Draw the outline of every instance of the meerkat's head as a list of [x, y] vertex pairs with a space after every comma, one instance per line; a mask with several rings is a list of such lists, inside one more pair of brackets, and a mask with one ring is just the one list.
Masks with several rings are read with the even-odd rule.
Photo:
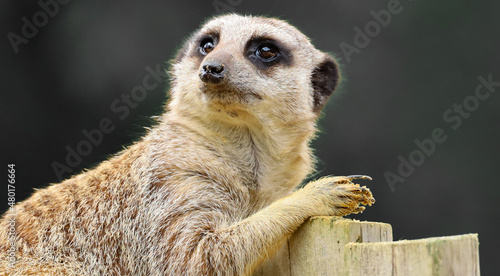
[[228, 123], [243, 124], [247, 123], [282, 124], [290, 125], [305, 120], [314, 122], [330, 95], [336, 89], [339, 79], [338, 65], [331, 56], [316, 49], [305, 35], [284, 21], [272, 18], [245, 16], [230, 14], [214, 18], [209, 21], [187, 41], [172, 64], [172, 81], [170, 109], [187, 114], [194, 114], [214, 121], [224, 121]]

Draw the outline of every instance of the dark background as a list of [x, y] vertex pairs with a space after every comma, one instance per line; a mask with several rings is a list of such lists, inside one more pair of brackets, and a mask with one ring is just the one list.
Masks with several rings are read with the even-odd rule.
[[[172, 58], [184, 39], [209, 17], [229, 8], [237, 12], [275, 16], [288, 20], [312, 39], [317, 48], [333, 53], [342, 59], [344, 80], [340, 89], [332, 96], [320, 124], [323, 132], [313, 144], [319, 158], [318, 175], [368, 174], [375, 179], [369, 184], [378, 202], [363, 214], [352, 217], [362, 220], [380, 221], [392, 224], [395, 240], [479, 232], [481, 269], [484, 275], [492, 275], [500, 271], [497, 203], [500, 191], [499, 175], [500, 165], [500, 88], [479, 104], [457, 128], [442, 118], [445, 111], [473, 95], [480, 75], [500, 82], [499, 57], [500, 37], [498, 16], [500, 1], [401, 1], [402, 12], [392, 15], [390, 23], [381, 29], [360, 52], [350, 55], [350, 63], [342, 52], [341, 43], [354, 45], [355, 27], [362, 29], [374, 19], [370, 11], [387, 10], [387, 1], [252, 1], [248, 0], [194, 1], [73, 1], [62, 5], [26, 44], [19, 44], [17, 55], [7, 37], [10, 32], [22, 36], [23, 16], [33, 23], [33, 16], [43, 8], [35, 1], [2, 1], [0, 5], [1, 23], [0, 64], [2, 133], [0, 143], [2, 165], [4, 169], [1, 211], [7, 208], [7, 164], [16, 163], [16, 201], [20, 201], [37, 189], [59, 180], [51, 165], [55, 161], [64, 165], [68, 146], [73, 148], [86, 139], [81, 130], [97, 129], [102, 118], [109, 118], [115, 127], [73, 170], [72, 174], [93, 166], [138, 139], [153, 122], [150, 117], [162, 113], [168, 81], [163, 82], [122, 119], [110, 107], [111, 103], [141, 84], [148, 66], [154, 68]], [[415, 168], [413, 173], [391, 188], [384, 174], [388, 171], [398, 175], [399, 155], [408, 160], [410, 154], [419, 150], [414, 141], [428, 139], [435, 128], [442, 128], [447, 138]]]

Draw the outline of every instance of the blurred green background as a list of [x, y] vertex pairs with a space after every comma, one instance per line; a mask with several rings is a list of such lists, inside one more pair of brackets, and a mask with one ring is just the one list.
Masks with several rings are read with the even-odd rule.
[[[335, 54], [341, 60], [344, 79], [340, 89], [331, 97], [320, 123], [321, 133], [313, 145], [319, 158], [317, 176], [327, 175], [368, 174], [375, 180], [368, 183], [377, 200], [377, 204], [352, 218], [392, 223], [395, 240], [479, 232], [481, 269], [484, 276], [500, 272], [500, 247], [497, 202], [500, 192], [500, 181], [497, 174], [500, 170], [500, 87], [483, 88], [479, 93], [488, 99], [480, 100], [475, 93], [479, 75], [500, 83], [500, 36], [498, 16], [500, 1], [283, 1], [218, 0], [214, 1], [66, 1], [2, 1], [0, 5], [2, 41], [0, 45], [1, 112], [3, 120], [1, 140], [1, 164], [5, 167], [1, 211], [7, 208], [7, 164], [16, 163], [17, 192], [16, 200], [20, 201], [39, 188], [60, 180], [52, 166], [53, 162], [64, 164], [69, 148], [75, 149], [87, 137], [81, 132], [98, 128], [102, 118], [108, 118], [116, 128], [102, 138], [71, 172], [63, 173], [63, 178], [95, 165], [139, 138], [153, 122], [150, 118], [161, 113], [166, 99], [167, 80], [154, 89], [127, 114], [113, 111], [112, 104], [126, 96], [149, 74], [147, 69], [166, 65], [187, 36], [208, 18], [221, 12], [234, 11], [238, 13], [275, 16], [287, 20], [308, 35], [319, 49]], [[441, 129], [447, 139], [425, 154], [415, 143], [416, 139], [427, 142], [436, 128]], [[413, 171], [398, 171], [402, 158], [414, 166]], [[38, 23], [36, 32], [24, 26], [26, 21]], [[402, 177], [390, 184], [387, 175]], [[381, 17], [385, 26], [375, 20]]]

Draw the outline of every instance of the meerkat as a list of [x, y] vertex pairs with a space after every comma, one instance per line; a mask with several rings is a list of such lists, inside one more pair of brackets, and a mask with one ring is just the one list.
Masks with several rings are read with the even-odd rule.
[[[317, 215], [341, 216], [362, 211], [375, 200], [369, 189], [353, 183], [353, 179], [366, 176], [338, 177], [325, 177], [297, 188], [313, 169], [314, 158], [309, 143], [316, 131], [316, 121], [327, 100], [339, 83], [339, 69], [333, 57], [316, 49], [307, 37], [294, 27], [279, 19], [231, 14], [211, 19], [190, 37], [171, 64], [170, 98], [158, 123], [141, 140], [94, 168], [36, 192], [28, 199], [16, 205], [16, 215], [6, 213], [0, 223], [1, 275], [248, 275], [308, 218]], [[8, 240], [9, 220], [15, 221], [15, 241]], [[15, 260], [8, 258], [6, 252], [13, 242], [16, 248]]]

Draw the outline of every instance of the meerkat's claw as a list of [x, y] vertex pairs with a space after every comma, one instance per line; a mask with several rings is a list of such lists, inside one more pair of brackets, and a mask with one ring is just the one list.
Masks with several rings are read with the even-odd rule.
[[364, 206], [360, 206], [356, 207], [353, 211], [352, 209], [352, 214], [356, 214], [361, 213], [366, 209]]
[[358, 188], [362, 197], [362, 201], [360, 201], [361, 204], [370, 206], [375, 203], [375, 200], [370, 190], [370, 189], [365, 186], [363, 186]]
[[360, 179], [371, 180], [373, 179], [369, 176], [365, 175], [348, 175], [350, 176], [346, 176], [349, 180]]

